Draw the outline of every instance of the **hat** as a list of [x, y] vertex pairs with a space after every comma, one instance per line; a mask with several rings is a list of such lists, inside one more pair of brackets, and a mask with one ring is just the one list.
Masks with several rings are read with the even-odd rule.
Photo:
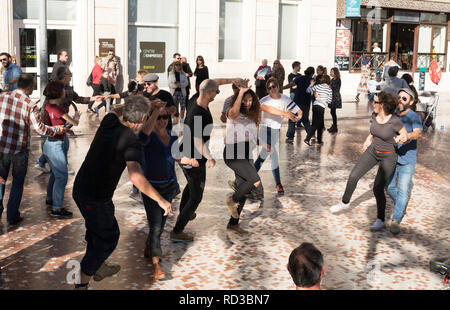
[[399, 89], [398, 93], [396, 94], [398, 94], [403, 91], [403, 92], [407, 92], [405, 93], [409, 94], [413, 101], [415, 100], [415, 95], [413, 91], [408, 87], [409, 88], [403, 88]]
[[151, 73], [146, 74], [143, 78], [143, 81], [146, 82], [151, 82], [158, 81], [159, 77], [157, 74]]

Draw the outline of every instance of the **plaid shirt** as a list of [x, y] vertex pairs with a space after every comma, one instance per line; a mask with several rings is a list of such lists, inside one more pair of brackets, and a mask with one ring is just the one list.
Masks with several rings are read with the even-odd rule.
[[2, 93], [0, 96], [0, 153], [7, 154], [17, 154], [29, 149], [30, 141], [30, 129], [31, 125], [38, 134], [46, 136], [55, 136], [60, 130], [56, 127], [47, 126], [41, 121], [36, 104], [32, 103], [28, 96], [24, 94], [21, 90], [15, 90], [17, 91]]

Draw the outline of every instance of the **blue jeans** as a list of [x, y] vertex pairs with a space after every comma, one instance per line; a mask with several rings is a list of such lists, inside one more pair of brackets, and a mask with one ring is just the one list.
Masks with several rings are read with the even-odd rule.
[[39, 158], [37, 163], [42, 167], [45, 167], [45, 165], [47, 162], [47, 160], [44, 154], [42, 154]]
[[415, 164], [411, 164], [401, 165], [397, 163], [395, 170], [391, 177], [387, 190], [388, 193], [395, 203], [393, 215], [392, 219], [401, 222], [402, 218], [408, 202], [410, 189], [411, 184], [413, 175], [415, 168]]
[[271, 160], [271, 165], [272, 171], [276, 185], [281, 184], [279, 165], [277, 143], [278, 143], [280, 130], [278, 129], [274, 129], [261, 125], [260, 128], [260, 139], [263, 143], [271, 146], [271, 152], [269, 153], [265, 145], [255, 163], [255, 167], [258, 172], [262, 165], [270, 154]]
[[[14, 155], [10, 154], [2, 154], [0, 161], [0, 176], [6, 181], [8, 176], [11, 164], [12, 164], [12, 176], [13, 178], [11, 190], [7, 206], [7, 222], [14, 222], [18, 220], [20, 216], [19, 207], [21, 202], [23, 191], [25, 177], [27, 173], [28, 160], [29, 156], [29, 150]], [[0, 217], [3, 212], [3, 199], [6, 185], [0, 185]]]
[[43, 146], [43, 151], [48, 161], [51, 168], [51, 175], [48, 182], [47, 191], [47, 200], [53, 201], [53, 210], [56, 211], [63, 207], [64, 194], [68, 178], [67, 158], [67, 154], [69, 147], [69, 141], [66, 135], [64, 139], [57, 139], [48, 137]]

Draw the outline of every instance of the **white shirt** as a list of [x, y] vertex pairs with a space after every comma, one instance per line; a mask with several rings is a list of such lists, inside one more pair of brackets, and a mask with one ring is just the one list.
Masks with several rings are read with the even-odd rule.
[[226, 129], [226, 133], [225, 144], [236, 144], [244, 142], [250, 142], [256, 145], [257, 143], [257, 128], [255, 122], [246, 117], [241, 113], [237, 118], [233, 119], [227, 118]]
[[[281, 99], [274, 99], [269, 96], [264, 97], [260, 100], [260, 104], [262, 105], [273, 107], [285, 112], [289, 110], [295, 115], [300, 109], [287, 95], [281, 94]], [[283, 116], [279, 116], [270, 114], [264, 111], [263, 118], [261, 124], [265, 126], [269, 127], [273, 129], [280, 129], [283, 121]]]

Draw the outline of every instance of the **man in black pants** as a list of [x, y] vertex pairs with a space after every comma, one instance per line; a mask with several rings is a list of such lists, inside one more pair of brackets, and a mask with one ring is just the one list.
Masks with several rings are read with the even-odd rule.
[[[164, 199], [148, 182], [141, 171], [142, 146], [136, 134], [142, 123], [149, 121], [148, 115], [150, 108], [150, 102], [142, 96], [134, 96], [127, 98], [124, 106], [117, 106], [104, 117], [96, 134], [86, 157], [75, 179], [72, 196], [85, 220], [87, 248], [81, 264], [81, 283], [76, 285], [75, 289], [87, 289], [90, 280], [93, 275], [95, 282], [116, 274], [120, 269], [120, 265], [107, 265], [105, 261], [115, 249], [118, 243], [120, 232], [114, 213], [114, 206], [112, 198], [123, 171], [127, 167], [131, 182], [143, 193], [157, 202], [165, 212], [164, 217], [171, 212], [171, 204]], [[155, 105], [161, 104], [160, 100], [151, 103]]]
[[186, 165], [182, 166], [183, 172], [187, 180], [187, 184], [183, 192], [180, 204], [180, 211], [175, 226], [170, 234], [170, 239], [175, 242], [193, 242], [193, 236], [183, 231], [188, 222], [196, 217], [195, 212], [202, 199], [206, 177], [206, 163], [209, 162], [209, 168], [213, 168], [216, 164], [208, 148], [208, 144], [213, 126], [213, 119], [208, 106], [220, 92], [218, 87], [221, 85], [234, 83], [238, 86], [247, 87], [248, 80], [238, 78], [234, 79], [209, 79], [202, 82], [200, 86], [200, 93], [196, 102], [188, 110], [184, 125], [183, 142], [183, 148], [182, 153], [184, 157], [197, 159], [200, 167], [193, 167]]

